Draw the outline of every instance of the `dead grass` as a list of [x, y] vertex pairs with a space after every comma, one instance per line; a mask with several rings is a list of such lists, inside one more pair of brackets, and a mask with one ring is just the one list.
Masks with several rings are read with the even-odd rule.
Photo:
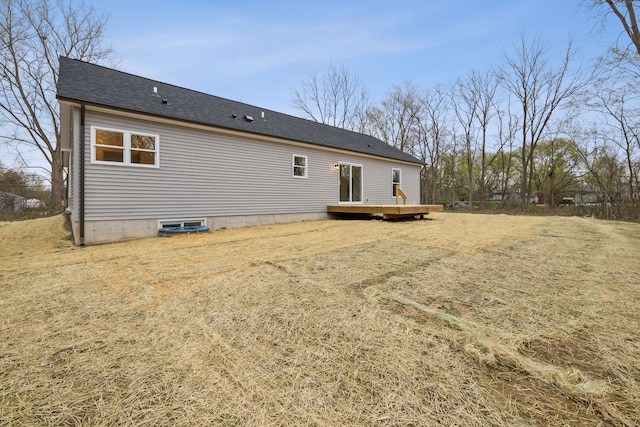
[[378, 221], [317, 221], [249, 228], [80, 248], [71, 245], [60, 217], [0, 225], [0, 425], [305, 425], [634, 426], [640, 424], [640, 294], [638, 290], [640, 225], [579, 218], [496, 216], [438, 213], [429, 221], [391, 223]]

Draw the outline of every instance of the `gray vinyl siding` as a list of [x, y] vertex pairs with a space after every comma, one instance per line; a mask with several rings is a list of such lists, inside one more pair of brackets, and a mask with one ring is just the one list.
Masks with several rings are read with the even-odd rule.
[[[85, 190], [85, 219], [93, 220], [159, 218], [181, 218], [265, 214], [325, 212], [327, 204], [337, 204], [339, 195], [338, 172], [331, 167], [337, 162], [350, 162], [363, 165], [364, 182], [363, 191], [365, 204], [392, 204], [391, 168], [402, 169], [402, 188], [409, 197], [407, 203], [419, 203], [419, 166], [378, 158], [372, 158], [348, 152], [327, 151], [308, 145], [301, 146], [256, 140], [249, 137], [227, 135], [216, 132], [87, 111], [85, 131], [86, 151]], [[91, 163], [91, 126], [159, 134], [159, 168], [153, 168]], [[308, 179], [292, 177], [292, 158], [293, 154], [307, 156]]]

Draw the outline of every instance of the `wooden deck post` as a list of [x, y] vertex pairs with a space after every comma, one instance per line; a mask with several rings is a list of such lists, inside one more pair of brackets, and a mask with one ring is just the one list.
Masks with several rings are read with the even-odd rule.
[[403, 204], [407, 205], [406, 204], [407, 197], [406, 195], [401, 189], [398, 184], [395, 184], [395, 190], [396, 194], [395, 201], [396, 205], [398, 205], [398, 198], [399, 196], [403, 198]]

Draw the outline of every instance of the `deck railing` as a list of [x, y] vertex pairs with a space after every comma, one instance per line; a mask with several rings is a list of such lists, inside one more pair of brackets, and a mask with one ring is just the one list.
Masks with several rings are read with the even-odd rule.
[[406, 195], [396, 183], [395, 188], [395, 201], [396, 205], [398, 205], [399, 197], [402, 197], [403, 201], [403, 204], [406, 204], [407, 197]]

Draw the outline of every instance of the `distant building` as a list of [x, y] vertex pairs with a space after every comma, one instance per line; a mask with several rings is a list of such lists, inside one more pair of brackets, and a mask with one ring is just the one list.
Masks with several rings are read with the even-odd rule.
[[0, 212], [10, 213], [15, 212], [19, 212], [23, 211], [24, 207], [24, 198], [20, 196], [11, 193], [5, 192], [0, 192]]
[[45, 202], [42, 201], [38, 199], [26, 199], [23, 204], [24, 208], [24, 209], [35, 210], [44, 209], [45, 207]]
[[[503, 192], [499, 190], [495, 190], [491, 191], [488, 195], [487, 200], [496, 203], [519, 204], [523, 201], [520, 193], [518, 189], [508, 189]], [[538, 203], [538, 196], [531, 196], [529, 199], [529, 203]]]

